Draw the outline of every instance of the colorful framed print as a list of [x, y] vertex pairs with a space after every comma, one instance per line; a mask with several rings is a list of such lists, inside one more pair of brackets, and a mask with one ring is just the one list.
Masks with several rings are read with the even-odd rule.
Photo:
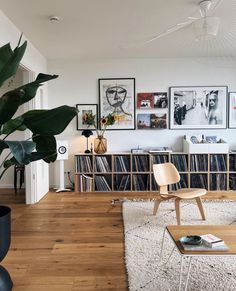
[[165, 113], [152, 113], [150, 116], [150, 128], [153, 129], [166, 129], [167, 127], [167, 114]]
[[170, 129], [221, 129], [226, 128], [227, 124], [227, 100], [228, 86], [201, 86], [197, 87], [189, 86], [187, 87], [170, 87], [170, 107], [169, 111]]
[[138, 93], [137, 96], [137, 109], [153, 109], [154, 107], [154, 97], [153, 93]]
[[99, 79], [99, 97], [100, 113], [100, 117], [106, 116], [111, 113], [115, 119], [115, 123], [107, 128], [109, 130], [130, 130], [135, 129], [135, 78], [112, 78], [110, 79]]
[[140, 129], [150, 129], [151, 121], [151, 114], [137, 114], [137, 128]]
[[230, 92], [229, 95], [229, 128], [236, 128], [236, 92]]
[[[88, 124], [86, 122], [86, 116], [87, 114], [91, 114], [96, 115], [95, 119], [96, 124], [95, 124], [97, 129], [98, 119], [98, 105], [96, 104], [76, 104], [76, 107], [78, 110], [79, 111], [77, 115], [77, 130], [81, 130], [86, 129], [88, 128]], [[96, 130], [92, 127], [89, 129], [94, 130]]]

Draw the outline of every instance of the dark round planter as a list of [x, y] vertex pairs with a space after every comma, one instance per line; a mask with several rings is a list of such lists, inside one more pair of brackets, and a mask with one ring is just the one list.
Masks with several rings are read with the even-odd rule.
[[[4, 259], [10, 247], [11, 239], [11, 210], [9, 207], [0, 205], [0, 262]], [[1, 266], [0, 267], [0, 290], [3, 291], [8, 291], [12, 290], [13, 284], [10, 276], [7, 270]]]

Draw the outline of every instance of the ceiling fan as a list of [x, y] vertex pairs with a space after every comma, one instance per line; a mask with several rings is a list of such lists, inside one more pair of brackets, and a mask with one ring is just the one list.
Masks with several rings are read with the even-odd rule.
[[171, 27], [165, 31], [159, 34], [155, 35], [147, 40], [138, 43], [142, 46], [150, 43], [158, 39], [166, 36], [186, 27], [191, 27], [193, 32], [195, 36], [195, 40], [198, 41], [204, 40], [208, 40], [212, 39], [216, 37], [220, 26], [220, 18], [212, 15], [223, 0], [203, 0], [198, 3], [199, 9], [199, 13], [198, 11], [199, 16], [195, 17], [188, 17], [187, 21], [179, 23]]

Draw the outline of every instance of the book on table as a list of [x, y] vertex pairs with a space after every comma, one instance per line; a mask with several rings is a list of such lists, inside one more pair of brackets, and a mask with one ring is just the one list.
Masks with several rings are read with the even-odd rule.
[[201, 243], [196, 245], [184, 243], [181, 239], [179, 241], [184, 250], [193, 251], [228, 251], [229, 249], [229, 248], [222, 239], [211, 234], [207, 234], [205, 235], [201, 235], [202, 241], [201, 239]]

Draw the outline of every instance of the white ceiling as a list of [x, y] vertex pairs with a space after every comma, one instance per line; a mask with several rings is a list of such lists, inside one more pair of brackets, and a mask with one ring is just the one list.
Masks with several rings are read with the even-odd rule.
[[[213, 14], [221, 18], [221, 23], [218, 35], [216, 39], [209, 41], [195, 42], [191, 26], [180, 30], [143, 46], [131, 45], [147, 39], [166, 30], [176, 24], [187, 20], [187, 16], [199, 16], [198, 0], [66, 0], [20, 0], [1, 0], [0, 8], [47, 59], [78, 58], [131, 58], [170, 57], [213, 56], [236, 56], [236, 0], [223, 0]], [[61, 19], [59, 23], [52, 23], [48, 20], [50, 15], [58, 15]]]

